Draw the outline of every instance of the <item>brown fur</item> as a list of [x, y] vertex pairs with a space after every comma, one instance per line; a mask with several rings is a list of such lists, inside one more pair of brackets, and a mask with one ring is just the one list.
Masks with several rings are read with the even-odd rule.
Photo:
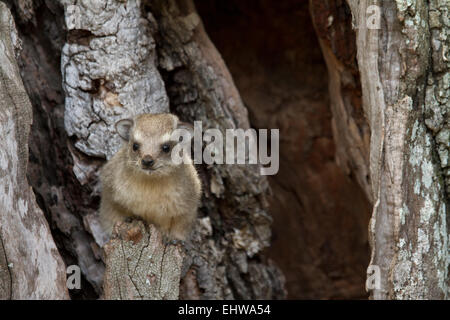
[[[128, 217], [137, 216], [157, 226], [168, 237], [172, 239], [185, 240], [189, 233], [195, 220], [201, 194], [201, 185], [196, 171], [190, 159], [185, 163], [177, 165], [172, 162], [170, 154], [162, 152], [161, 145], [167, 142], [170, 135], [180, 124], [176, 116], [169, 114], [159, 114], [155, 115], [145, 114], [135, 118], [129, 133], [129, 139], [115, 155], [106, 163], [101, 172], [101, 180], [103, 185], [100, 212], [102, 224], [105, 230], [110, 234], [115, 223], [124, 220]], [[150, 156], [154, 161], [154, 170], [145, 170], [142, 166], [141, 159]], [[133, 143], [138, 143], [140, 148], [136, 151], [133, 150]]]

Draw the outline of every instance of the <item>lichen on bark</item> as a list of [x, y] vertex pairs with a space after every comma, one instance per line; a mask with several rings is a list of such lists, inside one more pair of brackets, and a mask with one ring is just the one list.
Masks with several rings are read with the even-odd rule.
[[[444, 140], [448, 130], [449, 89], [442, 87], [447, 83], [449, 63], [446, 59], [448, 44], [447, 36], [449, 3], [444, 1], [396, 1], [380, 3], [382, 17], [381, 30], [372, 30], [360, 25], [357, 30], [358, 56], [363, 86], [364, 105], [371, 128], [371, 173], [373, 181], [374, 210], [370, 226], [372, 253], [371, 264], [381, 266], [381, 287], [372, 291], [373, 298], [409, 299], [448, 298], [448, 201], [446, 169], [448, 165], [446, 157], [449, 142]], [[363, 21], [369, 1], [348, 1], [356, 21]]]

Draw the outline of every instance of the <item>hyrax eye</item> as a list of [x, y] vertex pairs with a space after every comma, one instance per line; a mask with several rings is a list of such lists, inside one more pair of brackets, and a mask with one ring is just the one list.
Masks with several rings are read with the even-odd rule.
[[132, 149], [134, 150], [132, 151], [137, 151], [139, 148], [139, 144], [137, 143], [133, 143]]
[[162, 147], [161, 146], [163, 152], [168, 153], [170, 150], [171, 149], [169, 144], [163, 144]]

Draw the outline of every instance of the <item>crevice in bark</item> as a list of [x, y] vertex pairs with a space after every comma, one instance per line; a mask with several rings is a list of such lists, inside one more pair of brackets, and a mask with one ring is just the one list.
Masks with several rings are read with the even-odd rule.
[[0, 286], [0, 298], [3, 300], [8, 300], [12, 298], [13, 282], [13, 276], [10, 270], [10, 263], [8, 262], [8, 258], [6, 254], [2, 236], [1, 227], [0, 230], [0, 281], [1, 279]]
[[[274, 219], [273, 243], [267, 252], [281, 268], [287, 279], [287, 289], [290, 298], [362, 298], [367, 297], [364, 287], [369, 255], [367, 228], [371, 208], [366, 196], [355, 181], [368, 181], [368, 173], [360, 180], [356, 179], [355, 167], [344, 163], [344, 170], [335, 163], [335, 141], [342, 144], [341, 149], [346, 150], [346, 142], [335, 136], [331, 126], [332, 118], [337, 115], [331, 113], [326, 67], [309, 12], [308, 1], [251, 1], [196, 1], [197, 9], [204, 23], [206, 31], [226, 62], [249, 113], [251, 126], [255, 128], [280, 128], [280, 172], [269, 179], [272, 191], [269, 210]], [[343, 79], [343, 95], [346, 105], [352, 106], [353, 110], [347, 110], [362, 131], [366, 125], [361, 104], [361, 92], [356, 60], [356, 49], [354, 34], [351, 30], [351, 12], [343, 1], [315, 3], [320, 8], [321, 25], [329, 38], [332, 51], [349, 71], [349, 76]]]

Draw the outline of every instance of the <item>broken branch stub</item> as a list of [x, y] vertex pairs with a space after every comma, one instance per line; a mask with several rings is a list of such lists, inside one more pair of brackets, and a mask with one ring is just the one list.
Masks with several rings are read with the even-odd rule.
[[106, 267], [104, 282], [104, 299], [137, 300], [165, 300], [178, 299], [181, 269], [184, 256], [184, 251], [181, 245], [164, 245], [162, 234], [152, 225], [147, 226], [142, 221], [134, 220], [130, 222], [124, 222], [116, 224], [110, 241], [105, 245]]

